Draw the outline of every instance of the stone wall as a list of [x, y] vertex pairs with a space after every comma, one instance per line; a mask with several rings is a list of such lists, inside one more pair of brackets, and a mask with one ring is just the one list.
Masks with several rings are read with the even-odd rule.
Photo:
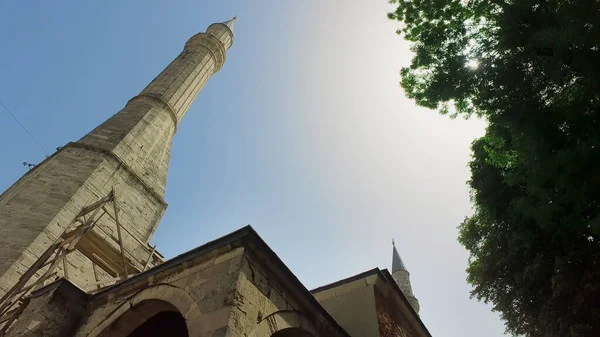
[[8, 288], [14, 284], [22, 274], [35, 260], [58, 236], [79, 211], [82, 206], [72, 198], [103, 161], [103, 157], [90, 156], [88, 150], [77, 148], [65, 148], [36, 167], [18, 181], [0, 196], [0, 265], [0, 294], [4, 294]]
[[[0, 196], [0, 269], [0, 294], [4, 294], [50, 245], [59, 237], [81, 209], [107, 195], [115, 187], [120, 209], [120, 223], [134, 235], [123, 234], [124, 245], [132, 258], [142, 265], [149, 259], [149, 247], [138, 242], [145, 239], [156, 227], [166, 207], [165, 203], [154, 194], [114, 156], [97, 150], [71, 144], [22, 178], [26, 183], [20, 181]], [[91, 262], [77, 251], [68, 256], [67, 261], [69, 265], [69, 279], [82, 289], [87, 289], [89, 284], [96, 282]], [[104, 231], [99, 231], [114, 248], [118, 247], [115, 223], [106, 215], [97, 227]], [[61, 263], [58, 270], [60, 275], [64, 275]], [[106, 278], [106, 274], [100, 271], [101, 278]]]
[[412, 288], [410, 281], [410, 275], [408, 271], [404, 270], [393, 272], [392, 277], [415, 311], [418, 315], [420, 308], [419, 303], [413, 293]]
[[302, 285], [295, 284], [292, 279], [293, 275], [287, 273], [278, 265], [279, 261], [259, 250], [247, 248], [245, 252], [240, 275], [235, 294], [236, 304], [232, 309], [232, 315], [229, 326], [232, 337], [269, 337], [278, 331], [288, 328], [292, 328], [314, 337], [324, 336], [333, 337], [347, 336], [341, 329], [337, 329], [330, 317], [324, 315], [320, 310], [319, 304]]
[[246, 246], [240, 241], [235, 241], [188, 260], [186, 256], [195, 254], [193, 250], [141, 275], [95, 295], [89, 310], [75, 336], [80, 337], [125, 337], [138, 326], [159, 312], [167, 310], [177, 310], [186, 320], [190, 337], [270, 337], [278, 331], [290, 329], [302, 332], [296, 336], [313, 337], [349, 337], [323, 310], [303, 286], [294, 285], [289, 275], [284, 275], [273, 260], [265, 261], [265, 254], [259, 259], [253, 249]]
[[166, 104], [171, 108], [177, 122], [181, 121], [196, 97], [208, 80], [214, 73], [217, 66], [214, 54], [207, 47], [190, 48], [187, 44], [185, 50], [166, 67], [142, 92], [140, 96], [146, 96], [155, 97]]
[[235, 302], [235, 306], [232, 311], [231, 330], [231, 336], [243, 336], [253, 330], [257, 324], [267, 317], [278, 311], [287, 310], [298, 310], [299, 305], [292, 295], [292, 292], [286, 291], [262, 268], [246, 253], [242, 261], [242, 266], [234, 296]]
[[[77, 142], [89, 147], [112, 153], [126, 164], [128, 168], [154, 192], [161, 198], [164, 198], [172, 140], [177, 126], [169, 109], [159, 102], [153, 100], [133, 99], [121, 110], [82, 138]], [[144, 233], [147, 239], [151, 233]]]
[[85, 294], [68, 283], [59, 281], [35, 294], [33, 296], [23, 312], [8, 333], [6, 337], [48, 337], [71, 336], [75, 331], [80, 320], [84, 313], [87, 300]]
[[[109, 333], [115, 336], [125, 336], [144, 321], [125, 320], [130, 324], [123, 324], [122, 316], [129, 310], [149, 301], [170, 304], [182, 314], [188, 323], [189, 336], [221, 337], [225, 335], [229, 323], [231, 308], [236, 302], [234, 294], [239, 276], [244, 249], [240, 247], [230, 250], [228, 246], [221, 249], [157, 273], [149, 272], [147, 277], [139, 279], [135, 278], [97, 295], [90, 307], [90, 311], [83, 321], [75, 336], [97, 337]], [[153, 310], [146, 309], [146, 313], [154, 314], [163, 309]]]

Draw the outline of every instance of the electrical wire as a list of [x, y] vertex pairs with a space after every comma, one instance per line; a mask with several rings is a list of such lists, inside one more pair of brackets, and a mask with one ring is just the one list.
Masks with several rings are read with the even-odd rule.
[[35, 137], [28, 130], [1, 100], [0, 99], [0, 103], [8, 113], [20, 126], [31, 138], [45, 154], [48, 158], [49, 154]]

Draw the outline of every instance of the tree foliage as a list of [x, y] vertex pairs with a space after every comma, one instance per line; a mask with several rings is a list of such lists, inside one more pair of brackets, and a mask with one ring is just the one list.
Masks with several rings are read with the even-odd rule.
[[600, 49], [600, 2], [592, 0], [391, 0], [398, 8], [387, 16], [402, 23], [399, 34], [412, 43], [413, 58], [410, 66], [401, 70], [401, 84], [407, 95], [421, 105], [454, 116], [477, 116], [487, 119], [488, 125], [485, 136], [473, 142], [470, 186], [475, 212], [460, 225], [459, 242], [470, 251], [468, 280], [473, 286], [472, 295], [493, 305], [505, 321], [508, 332], [528, 336], [600, 336]]

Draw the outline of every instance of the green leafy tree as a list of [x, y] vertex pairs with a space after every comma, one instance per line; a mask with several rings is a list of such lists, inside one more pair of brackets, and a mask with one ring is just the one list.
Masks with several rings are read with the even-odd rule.
[[460, 225], [459, 242], [470, 251], [468, 280], [473, 286], [472, 296], [491, 304], [506, 322], [507, 332], [528, 336], [600, 336], [600, 3], [596, 0], [391, 0], [398, 8], [387, 16], [402, 23], [398, 33], [411, 42], [414, 55], [410, 66], [401, 70], [401, 84], [407, 95], [421, 105], [453, 116], [477, 116], [488, 120], [487, 135], [473, 142], [470, 186], [475, 212]]

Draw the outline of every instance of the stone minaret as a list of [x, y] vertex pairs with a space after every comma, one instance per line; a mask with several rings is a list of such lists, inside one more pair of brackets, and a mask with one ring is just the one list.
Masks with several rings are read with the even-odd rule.
[[[182, 52], [139, 94], [128, 101], [124, 108], [78, 141], [69, 143], [26, 174], [0, 196], [0, 296], [13, 285], [24, 272], [58, 237], [81, 209], [105, 196], [114, 188], [120, 204], [120, 223], [131, 235], [123, 237], [124, 247], [141, 264], [148, 259], [148, 243], [156, 229], [167, 206], [164, 199], [172, 140], [178, 125], [196, 97], [211, 76], [221, 69], [226, 59], [226, 52], [233, 44], [233, 19], [226, 22], [211, 24], [204, 33], [196, 34], [188, 40]], [[68, 255], [66, 263], [69, 281], [84, 289], [96, 280], [90, 260], [77, 252]], [[103, 229], [109, 234], [106, 240], [116, 240], [114, 224]], [[115, 74], [115, 80], [125, 74]]]
[[393, 241], [393, 246], [392, 276], [396, 283], [399, 287], [416, 313], [419, 314], [419, 302], [413, 294], [410, 279], [410, 275], [405, 266], [395, 246]]

